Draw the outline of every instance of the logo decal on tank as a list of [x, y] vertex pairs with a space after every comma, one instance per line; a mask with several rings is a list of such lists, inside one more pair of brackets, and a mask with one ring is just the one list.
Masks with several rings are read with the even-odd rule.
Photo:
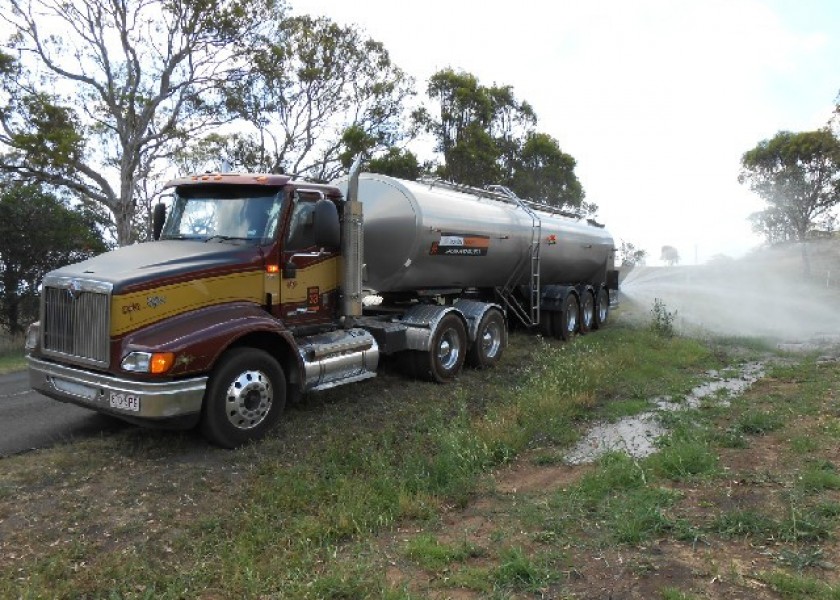
[[479, 235], [452, 233], [441, 233], [439, 241], [433, 242], [430, 248], [429, 255], [464, 256], [486, 256], [489, 246], [489, 237]]

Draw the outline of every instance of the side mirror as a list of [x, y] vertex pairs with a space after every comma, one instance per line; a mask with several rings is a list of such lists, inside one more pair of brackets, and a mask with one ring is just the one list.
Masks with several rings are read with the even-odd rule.
[[153, 213], [153, 240], [159, 240], [166, 217], [166, 206], [162, 203], [158, 203], [154, 206]]
[[320, 247], [325, 247], [336, 248], [340, 246], [340, 227], [338, 211], [335, 204], [326, 198], [322, 198], [315, 203], [314, 210], [314, 232], [315, 244]]

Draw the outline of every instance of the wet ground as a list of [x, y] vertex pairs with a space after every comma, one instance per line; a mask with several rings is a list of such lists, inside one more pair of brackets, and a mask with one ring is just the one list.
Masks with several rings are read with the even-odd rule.
[[764, 364], [759, 362], [752, 362], [742, 365], [734, 374], [731, 369], [725, 374], [715, 371], [707, 372], [708, 381], [694, 388], [684, 398], [660, 397], [651, 399], [651, 410], [621, 419], [615, 422], [596, 425], [563, 457], [568, 465], [578, 465], [592, 463], [608, 452], [615, 451], [623, 451], [635, 458], [642, 458], [653, 454], [657, 448], [657, 441], [668, 432], [660, 418], [661, 413], [699, 408], [705, 402], [712, 402], [721, 405], [728, 405], [729, 401], [745, 391], [763, 375]]

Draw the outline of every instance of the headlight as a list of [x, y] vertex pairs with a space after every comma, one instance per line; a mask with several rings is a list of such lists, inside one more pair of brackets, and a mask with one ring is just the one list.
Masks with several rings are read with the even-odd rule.
[[26, 333], [24, 345], [24, 349], [27, 354], [31, 353], [36, 348], [38, 344], [40, 329], [40, 322], [34, 322], [28, 326]]
[[166, 373], [171, 367], [174, 362], [174, 353], [167, 352], [163, 353], [154, 353], [137, 351], [129, 354], [122, 360], [121, 366], [124, 371], [158, 374]]

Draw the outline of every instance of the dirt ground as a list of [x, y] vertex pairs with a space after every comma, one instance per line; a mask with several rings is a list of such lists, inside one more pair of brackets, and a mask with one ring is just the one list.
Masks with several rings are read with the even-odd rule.
[[[598, 522], [582, 523], [579, 530], [564, 537], [558, 549], [555, 539], [547, 539], [534, 519], [527, 519], [528, 507], [545, 507], [552, 496], [565, 491], [594, 470], [594, 465], [540, 464], [541, 450], [522, 455], [513, 463], [495, 473], [487, 492], [473, 499], [464, 509], [450, 508], [436, 526], [423, 528], [405, 527], [379, 540], [384, 553], [390, 558], [387, 576], [392, 587], [404, 588], [421, 597], [459, 599], [492, 597], [609, 599], [620, 600], [661, 598], [696, 599], [840, 598], [840, 552], [838, 520], [832, 520], [832, 530], [820, 540], [776, 538], [772, 535], [727, 535], [712, 531], [709, 525], [722, 514], [738, 511], [742, 514], [771, 514], [783, 518], [790, 512], [800, 474], [807, 465], [818, 462], [834, 473], [834, 465], [840, 465], [840, 451], [836, 443], [840, 410], [833, 385], [820, 401], [820, 411], [802, 415], [791, 409], [783, 426], [779, 430], [749, 436], [745, 447], [719, 449], [720, 477], [665, 484], [680, 497], [668, 510], [668, 519], [689, 524], [698, 532], [693, 540], [670, 530], [639, 544], [605, 544], [595, 541], [603, 538]], [[521, 548], [528, 556], [550, 553], [554, 577], [542, 587], [491, 593], [477, 585], [460, 585], [459, 572], [491, 573], [489, 556], [499, 544]], [[406, 558], [403, 550], [417, 536], [430, 534], [443, 545], [463, 545], [477, 550], [468, 559], [440, 570], [429, 570]], [[798, 390], [787, 381], [762, 380], [745, 396], [751, 409], [771, 409], [765, 398], [795, 400]], [[837, 507], [840, 502], [840, 484], [833, 478], [816, 499], [805, 494], [798, 502]], [[819, 439], [820, 444], [803, 455], [791, 451], [792, 440]], [[789, 590], [774, 582], [772, 574], [782, 572], [796, 579]], [[825, 368], [836, 383], [840, 368], [831, 360]], [[722, 430], [731, 424], [726, 417], [715, 424]]]

